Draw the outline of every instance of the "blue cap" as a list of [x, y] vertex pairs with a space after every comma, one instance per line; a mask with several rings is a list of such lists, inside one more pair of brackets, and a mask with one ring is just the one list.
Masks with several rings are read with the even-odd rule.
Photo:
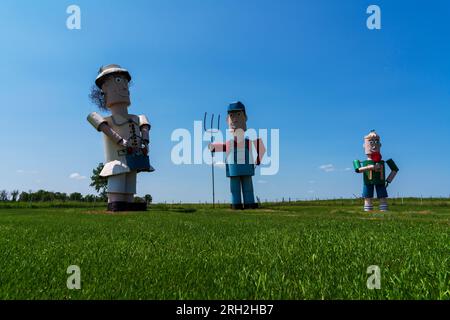
[[230, 104], [229, 104], [227, 112], [239, 111], [243, 111], [245, 114], [246, 112], [244, 104], [239, 101], [235, 102], [234, 102]]

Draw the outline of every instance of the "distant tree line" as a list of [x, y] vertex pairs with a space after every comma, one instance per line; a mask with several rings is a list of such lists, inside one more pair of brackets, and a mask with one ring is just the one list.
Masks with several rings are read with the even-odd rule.
[[[43, 190], [39, 190], [35, 192], [30, 191], [28, 192], [21, 192], [18, 190], [14, 190], [10, 192], [6, 190], [0, 190], [0, 202], [55, 202], [53, 201], [65, 202], [69, 201], [76, 202], [107, 202], [107, 179], [99, 175], [104, 166], [103, 163], [99, 163], [97, 167], [92, 171], [91, 182], [90, 186], [94, 188], [98, 193], [98, 195], [89, 194], [84, 196], [80, 193], [76, 192], [70, 194], [59, 192], [55, 192]], [[135, 197], [134, 202], [147, 202], [148, 204], [152, 203], [152, 195], [147, 194], [142, 197]]]
[[[67, 193], [55, 192], [43, 190], [39, 190], [35, 192], [30, 191], [28, 192], [21, 192], [18, 190], [14, 190], [10, 192], [6, 190], [0, 190], [0, 202], [55, 202], [53, 201], [66, 202], [70, 201], [73, 202], [107, 202], [107, 196], [105, 192], [99, 195], [95, 195], [89, 194], [84, 196], [80, 193], [76, 192], [68, 194]], [[152, 203], [152, 196], [148, 194], [143, 197], [135, 197], [135, 202], [147, 202], [148, 204]]]
[[17, 190], [14, 190], [10, 192], [6, 190], [0, 190], [0, 202], [8, 202], [6, 201], [15, 202], [48, 202], [59, 201], [64, 202], [68, 201], [81, 202], [103, 202], [107, 201], [106, 195], [91, 195], [91, 194], [83, 196], [81, 193], [76, 192], [68, 194], [67, 193], [47, 191], [45, 190], [39, 190], [35, 192], [30, 191], [28, 192], [21, 192]]

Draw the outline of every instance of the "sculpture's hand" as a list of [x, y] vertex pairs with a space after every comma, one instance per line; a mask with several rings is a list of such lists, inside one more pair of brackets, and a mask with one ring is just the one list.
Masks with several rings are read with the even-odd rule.
[[117, 143], [121, 146], [125, 148], [128, 148], [130, 145], [129, 141], [123, 138]]

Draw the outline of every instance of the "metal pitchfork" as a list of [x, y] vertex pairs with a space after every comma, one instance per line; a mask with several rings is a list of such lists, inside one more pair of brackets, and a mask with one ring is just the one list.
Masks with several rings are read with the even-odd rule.
[[[217, 122], [217, 129], [214, 129], [213, 124], [214, 126], [214, 114], [212, 114], [210, 123], [210, 127], [209, 131], [206, 127], [207, 112], [206, 111], [204, 115], [203, 128], [204, 126], [204, 131], [207, 132], [211, 133], [211, 137], [210, 141], [211, 145], [214, 141], [214, 137], [213, 133], [219, 132], [220, 130], [220, 114], [219, 114]], [[213, 210], [215, 207], [215, 189], [214, 168], [214, 153], [215, 152], [211, 151], [212, 163], [211, 162], [212, 181], [212, 185], [213, 205]]]

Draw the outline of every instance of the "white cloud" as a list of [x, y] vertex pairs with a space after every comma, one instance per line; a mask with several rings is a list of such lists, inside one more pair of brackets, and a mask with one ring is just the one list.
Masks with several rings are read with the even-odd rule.
[[335, 168], [333, 164], [325, 164], [327, 165], [322, 165], [318, 168], [324, 171], [325, 172], [331, 172], [335, 171]]
[[261, 184], [265, 184], [269, 182], [265, 180], [258, 180], [257, 183]]
[[317, 182], [315, 180], [311, 180], [307, 182], [310, 184], [314, 184]]
[[21, 174], [33, 174], [35, 175], [39, 173], [37, 170], [30, 170], [30, 171], [22, 169], [18, 169], [17, 171], [16, 169], [16, 173]]
[[78, 173], [72, 173], [69, 177], [70, 179], [79, 180], [84, 180], [88, 178], [84, 176], [83, 176]]
[[344, 171], [351, 171], [353, 169], [349, 168], [345, 168]]

